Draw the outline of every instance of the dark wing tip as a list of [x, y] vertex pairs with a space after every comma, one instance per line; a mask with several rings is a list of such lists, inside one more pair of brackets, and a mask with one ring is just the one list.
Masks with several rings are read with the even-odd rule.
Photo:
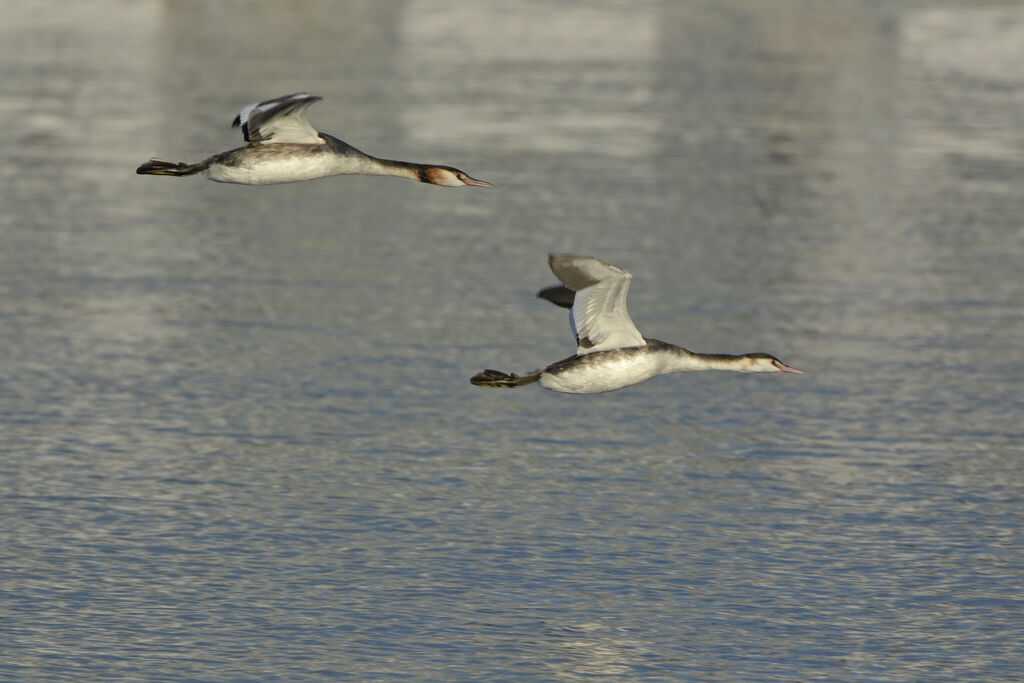
[[564, 308], [571, 308], [574, 302], [575, 294], [572, 290], [562, 285], [555, 285], [544, 288], [537, 292], [536, 296]]
[[307, 103], [311, 104], [315, 102], [323, 99], [321, 96], [313, 95], [306, 92], [297, 92], [260, 103], [260, 105], [269, 104], [274, 102], [278, 102], [282, 104], [290, 104]]
[[597, 261], [591, 257], [574, 254], [560, 253], [562, 254], [549, 254], [549, 267], [554, 275], [569, 289], [576, 292], [599, 283], [601, 281], [589, 275], [582, 269], [577, 266], [575, 262], [584, 261]]

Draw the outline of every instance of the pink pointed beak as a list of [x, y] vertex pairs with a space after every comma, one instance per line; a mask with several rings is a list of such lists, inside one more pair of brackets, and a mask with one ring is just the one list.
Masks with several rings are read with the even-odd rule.
[[466, 175], [460, 178], [465, 186], [478, 187], [492, 188], [495, 186], [488, 182], [470, 177]]
[[786, 365], [780, 361], [776, 360], [771, 360], [772, 364], [781, 372], [785, 373], [800, 374], [805, 374], [800, 370]]

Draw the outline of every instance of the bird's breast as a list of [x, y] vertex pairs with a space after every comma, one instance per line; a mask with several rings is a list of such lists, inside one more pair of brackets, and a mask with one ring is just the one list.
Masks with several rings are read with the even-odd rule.
[[572, 357], [552, 364], [545, 369], [539, 381], [541, 386], [550, 390], [568, 393], [596, 393], [612, 391], [641, 382], [668, 371], [666, 360], [663, 354], [654, 352], [644, 346], [604, 351]]

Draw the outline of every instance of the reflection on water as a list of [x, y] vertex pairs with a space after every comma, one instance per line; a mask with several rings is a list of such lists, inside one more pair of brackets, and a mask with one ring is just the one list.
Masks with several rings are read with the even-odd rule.
[[[303, 2], [284, 4], [107, 1], [87, 5], [5, 4], [0, 51], [9, 73], [0, 96], [5, 211], [0, 213], [0, 470], [4, 678], [15, 680], [141, 678], [548, 680], [554, 678], [1008, 680], [1019, 670], [1022, 332], [1022, 76], [1024, 9], [1017, 5], [883, 6], [869, 2], [563, 3]], [[467, 377], [486, 366], [526, 371], [571, 351], [566, 315], [533, 297], [551, 279], [547, 251], [589, 252], [633, 271], [631, 313], [643, 331], [703, 351], [770, 351], [808, 372], [798, 379], [702, 373], [668, 376], [607, 396], [563, 397], [531, 387], [508, 393], [471, 388]], [[148, 156], [194, 160], [239, 143], [229, 123], [241, 104], [302, 89], [325, 97], [309, 114], [317, 127], [383, 156], [458, 165], [497, 183], [493, 192], [446, 190], [383, 178], [334, 178], [262, 189], [133, 174]]]
[[628, 159], [630, 164], [642, 164], [656, 153], [657, 135], [656, 117], [650, 108], [655, 71], [652, 67], [658, 45], [657, 14], [653, 3], [561, 6], [536, 1], [504, 5], [466, 3], [438, 12], [434, 2], [411, 2], [401, 18], [401, 76], [408, 85], [407, 96], [412, 106], [402, 116], [412, 140], [455, 142], [502, 151], [530, 151], [553, 155], [590, 154]]

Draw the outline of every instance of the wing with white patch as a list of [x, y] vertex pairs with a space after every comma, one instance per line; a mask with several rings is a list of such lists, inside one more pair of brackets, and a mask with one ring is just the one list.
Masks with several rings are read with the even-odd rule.
[[307, 121], [305, 111], [309, 106], [322, 98], [305, 93], [296, 93], [249, 105], [243, 108], [233, 122], [232, 127], [241, 126], [245, 140], [251, 142], [276, 143], [324, 144], [318, 133]]
[[552, 271], [564, 285], [575, 292], [575, 298], [572, 306], [571, 321], [578, 345], [577, 354], [581, 355], [594, 352], [642, 345], [646, 342], [629, 316], [626, 305], [626, 299], [632, 275], [626, 270], [590, 257], [567, 254], [554, 254], [549, 257], [549, 265]]

